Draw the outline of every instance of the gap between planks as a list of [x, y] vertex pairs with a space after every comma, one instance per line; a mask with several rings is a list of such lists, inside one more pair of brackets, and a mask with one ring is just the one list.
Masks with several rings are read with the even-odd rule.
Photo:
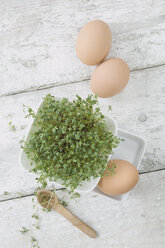
[[[0, 200], [0, 203], [3, 202], [9, 201], [17, 199], [26, 198], [27, 197], [34, 196], [34, 193], [29, 194], [23, 195], [21, 197], [17, 196], [19, 197], [14, 197], [2, 200]], [[55, 191], [63, 190], [67, 188], [62, 187], [64, 188], [55, 189]]]
[[[52, 88], [57, 87], [59, 87], [63, 85], [73, 84], [75, 83], [84, 82], [90, 80], [90, 78], [86, 78], [86, 79], [75, 81], [68, 82], [64, 83], [59, 82], [57, 83], [53, 83], [48, 85], [44, 85], [39, 87], [34, 87], [28, 88], [24, 90], [9, 92], [10, 93], [0, 95], [0, 97], [5, 97], [9, 96], [14, 95], [25, 93], [36, 91], [38, 91]], [[133, 72], [146, 70], [154, 68], [161, 67], [165, 66], [165, 63], [157, 65], [156, 65], [143, 68], [135, 69], [134, 69], [129, 72]]]
[[[2, 200], [0, 200], [0, 203], [3, 202], [14, 200], [15, 200], [28, 197], [33, 196], [34, 196], [34, 193], [30, 193], [32, 194], [22, 195], [21, 197], [17, 196], [19, 197], [14, 197]], [[139, 175], [147, 174], [156, 172], [165, 170], [165, 168], [161, 168], [163, 169], [159, 169], [151, 171], [143, 172], [139, 172]], [[66, 189], [64, 187], [62, 188], [57, 189], [54, 191], [58, 191]]]

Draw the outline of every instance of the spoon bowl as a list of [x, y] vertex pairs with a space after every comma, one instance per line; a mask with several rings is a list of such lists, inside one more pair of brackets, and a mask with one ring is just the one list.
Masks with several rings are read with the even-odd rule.
[[52, 192], [48, 190], [43, 189], [39, 189], [41, 190], [38, 190], [37, 195], [37, 199], [39, 203], [43, 208], [52, 209], [54, 205], [59, 204], [59, 201], [56, 195]]

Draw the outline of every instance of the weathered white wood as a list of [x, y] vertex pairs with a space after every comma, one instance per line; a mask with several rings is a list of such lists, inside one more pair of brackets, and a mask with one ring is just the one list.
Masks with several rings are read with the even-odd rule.
[[[164, 90], [165, 70], [165, 65], [157, 68], [148, 69], [131, 73], [131, 78], [127, 87], [118, 95], [111, 98], [103, 99], [99, 99], [101, 108], [104, 114], [107, 114], [107, 113], [108, 105], [112, 104], [112, 112], [109, 112], [108, 115], [112, 115], [117, 121], [119, 127], [133, 132], [145, 138], [147, 142], [146, 152], [140, 168], [140, 172], [150, 171], [165, 168], [164, 144], [165, 136], [165, 94]], [[3, 192], [8, 191], [12, 193], [5, 198], [10, 198], [16, 195], [16, 192], [21, 192], [25, 194], [31, 193], [37, 185], [35, 183], [34, 177], [30, 174], [21, 170], [18, 166], [18, 157], [20, 149], [18, 143], [27, 129], [21, 131], [20, 127], [26, 123], [27, 127], [30, 120], [24, 118], [22, 104], [29, 105], [36, 110], [43, 96], [48, 93], [61, 97], [67, 97], [72, 100], [77, 93], [84, 98], [91, 93], [89, 86], [89, 82], [80, 82], [61, 86], [50, 89], [9, 96], [0, 98], [0, 111], [1, 115], [0, 124], [0, 190], [1, 199], [4, 199]], [[16, 132], [10, 131], [8, 124], [10, 118], [5, 117], [9, 113], [13, 115], [11, 119], [17, 128]]]
[[[121, 202], [112, 200], [107, 197], [99, 195], [93, 192], [84, 195], [75, 201], [69, 199], [65, 192], [58, 192], [58, 197], [69, 202], [68, 209], [96, 230], [99, 235], [96, 239], [90, 239], [60, 215], [53, 211], [48, 213], [42, 212], [39, 205], [37, 209], [39, 217], [40, 229], [38, 232], [32, 224], [36, 223], [32, 217], [33, 212], [31, 197], [4, 202], [0, 202], [0, 218], [1, 222], [0, 229], [0, 237], [1, 247], [10, 248], [29, 248], [31, 236], [36, 237], [40, 248], [66, 248], [64, 247], [73, 248], [77, 247], [84, 248], [84, 247], [91, 248], [115, 247], [122, 248], [164, 248], [165, 240], [165, 195], [164, 191], [165, 185], [165, 171], [149, 173], [140, 176], [140, 181], [136, 188], [130, 194], [129, 199]], [[22, 229], [22, 225], [31, 230], [23, 235], [18, 231]]]
[[[29, 173], [22, 170], [18, 167], [19, 141], [27, 129], [21, 129], [22, 124], [28, 126], [31, 120], [23, 120], [22, 103], [26, 104], [36, 109], [44, 94], [51, 93], [57, 96], [73, 99], [76, 93], [84, 97], [90, 93], [89, 82], [85, 80], [90, 78], [93, 68], [83, 65], [76, 57], [74, 47], [78, 31], [87, 22], [94, 19], [101, 19], [107, 22], [112, 30], [113, 42], [110, 56], [117, 56], [123, 58], [129, 65], [131, 70], [135, 70], [165, 64], [165, 0], [147, 1], [115, 0], [107, 1], [103, 0], [93, 1], [42, 0], [36, 1], [0, 0], [0, 95], [30, 90], [79, 81], [79, 83], [65, 85], [46, 90], [37, 91], [0, 98], [0, 200], [8, 199], [19, 196], [18, 192], [24, 195], [34, 192], [37, 185], [33, 176]], [[84, 235], [68, 222], [55, 212], [45, 213], [38, 208], [38, 213], [40, 217], [40, 230], [36, 231], [33, 225], [35, 221], [30, 217], [33, 213], [31, 197], [20, 199], [0, 202], [0, 247], [11, 248], [29, 248], [31, 236], [38, 238], [40, 248], [88, 247], [93, 248], [101, 247], [136, 248], [164, 248], [165, 240], [165, 195], [164, 191], [165, 183], [165, 170], [158, 172], [147, 173], [140, 176], [140, 183], [130, 194], [126, 201], [117, 202], [93, 192], [84, 195], [76, 202], [69, 199], [65, 192], [58, 192], [59, 197], [69, 202], [69, 209], [98, 232], [99, 236], [96, 240], [90, 239]], [[139, 172], [147, 172], [160, 169], [165, 169], [164, 142], [165, 138], [165, 93], [164, 89], [165, 65], [160, 67], [140, 71], [132, 72], [129, 85], [122, 93], [112, 98], [99, 100], [102, 111], [107, 114], [108, 105], [112, 104], [112, 114], [117, 120], [120, 127], [138, 134], [145, 138], [147, 142], [147, 149]], [[19, 231], [23, 225], [31, 230], [23, 236]], [[13, 132], [9, 130], [8, 121], [16, 125], [17, 131]], [[5, 191], [11, 192], [4, 197]]]
[[152, 1], [134, 0], [117, 0], [105, 1], [107, 0], [90, 1], [86, 0], [80, 1], [70, 0], [72, 1], [62, 0], [55, 1], [49, 0], [41, 0], [37, 1], [33, 0], [28, 1], [24, 0], [21, 1], [17, 0], [0, 0], [0, 95], [7, 94], [18, 91], [61, 84], [71, 82], [80, 81], [90, 78], [93, 68], [84, 65], [76, 58], [75, 49], [75, 43], [78, 32], [83, 25], [88, 22], [95, 19], [102, 19], [108, 23], [112, 31], [113, 42], [110, 56], [118, 56], [125, 60], [129, 65], [131, 70], [163, 64], [165, 63], [165, 0]]

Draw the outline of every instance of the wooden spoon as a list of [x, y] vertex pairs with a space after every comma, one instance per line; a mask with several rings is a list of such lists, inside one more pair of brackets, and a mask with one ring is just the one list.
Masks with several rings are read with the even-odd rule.
[[43, 189], [39, 189], [37, 193], [37, 197], [39, 204], [44, 208], [57, 210], [56, 211], [59, 213], [72, 223], [74, 225], [87, 235], [92, 238], [96, 238], [97, 234], [94, 230], [79, 219], [75, 216], [69, 211], [65, 208], [64, 208], [62, 204], [60, 204], [58, 199], [56, 195], [52, 192], [48, 190]]

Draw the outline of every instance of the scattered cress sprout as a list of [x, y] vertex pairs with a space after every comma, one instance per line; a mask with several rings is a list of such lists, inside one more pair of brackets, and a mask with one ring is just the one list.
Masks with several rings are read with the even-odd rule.
[[23, 225], [22, 228], [20, 231], [22, 234], [28, 232], [30, 230], [25, 227]]

